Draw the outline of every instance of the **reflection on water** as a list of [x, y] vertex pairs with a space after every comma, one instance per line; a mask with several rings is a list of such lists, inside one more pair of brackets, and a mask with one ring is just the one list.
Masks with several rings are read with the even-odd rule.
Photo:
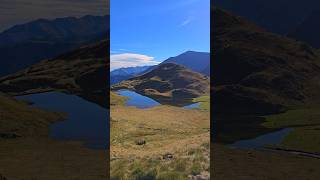
[[149, 97], [145, 96], [144, 96], [133, 91], [127, 90], [120, 90], [116, 92], [122, 96], [128, 97], [129, 98], [126, 103], [127, 106], [134, 106], [141, 109], [151, 108], [157, 106], [162, 105], [160, 104], [165, 104], [174, 106], [181, 107], [188, 109], [198, 108], [200, 104], [199, 102], [190, 104], [191, 101], [189, 100], [188, 104], [185, 100], [185, 102], [181, 101], [181, 102], [168, 101], [160, 103], [157, 101]]
[[67, 118], [63, 121], [54, 123], [50, 127], [50, 132], [49, 137], [62, 140], [76, 140], [85, 141], [85, 145], [90, 148], [101, 149], [107, 149], [109, 141], [108, 133], [109, 129], [108, 125], [109, 111], [93, 103], [87, 101], [77, 96], [73, 95], [68, 95], [63, 93], [57, 92], [49, 92], [47, 93], [34, 94], [16, 97], [18, 99], [25, 100], [33, 102], [32, 106], [52, 111], [63, 112], [67, 113]]
[[117, 93], [122, 96], [129, 97], [129, 98], [126, 103], [127, 106], [134, 106], [138, 108], [143, 109], [150, 108], [156, 106], [161, 105], [161, 104], [154, 100], [148, 97], [144, 96], [132, 91], [126, 90], [119, 90]]
[[236, 142], [231, 145], [231, 147], [241, 148], [248, 149], [253, 149], [262, 148], [268, 145], [276, 145], [280, 144], [283, 140], [289, 133], [291, 130], [291, 128], [287, 128], [274, 132], [259, 136], [253, 139], [245, 140], [241, 140]]
[[199, 102], [195, 103], [182, 107], [184, 108], [187, 109], [192, 109], [199, 108], [199, 107], [201, 103]]

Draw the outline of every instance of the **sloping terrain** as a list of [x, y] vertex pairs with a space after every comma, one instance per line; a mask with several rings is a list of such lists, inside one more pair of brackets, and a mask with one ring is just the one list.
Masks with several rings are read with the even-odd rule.
[[78, 95], [105, 107], [109, 105], [107, 96], [109, 79], [108, 76], [108, 70], [107, 57], [109, 56], [108, 47], [109, 45], [107, 39], [99, 42], [88, 45], [82, 47], [59, 56], [53, 59], [45, 60], [38, 63], [16, 73], [0, 78], [0, 90], [11, 95], [19, 95], [49, 91], [55, 90], [59, 90]]
[[165, 104], [176, 104], [183, 103], [183, 101], [191, 101], [192, 98], [207, 94], [209, 93], [210, 82], [209, 78], [199, 73], [194, 72], [180, 65], [172, 63], [166, 63], [158, 66], [154, 69], [140, 76], [129, 79], [118, 84], [113, 85], [111, 89], [114, 90], [127, 89], [135, 91], [144, 95], [152, 97], [156, 99]]
[[149, 69], [155, 67], [153, 66], [142, 66], [140, 67], [134, 67], [122, 68], [116, 69], [110, 72], [110, 85], [112, 85], [131, 78], [142, 74], [149, 70]]
[[206, 110], [192, 109], [187, 109], [179, 107], [162, 105], [146, 109], [141, 109], [134, 107], [130, 107], [125, 105], [127, 98], [111, 92], [111, 99], [110, 116], [111, 114], [110, 129], [110, 167], [111, 179], [188, 179], [188, 176], [192, 176], [201, 175], [205, 177], [209, 176], [210, 161], [209, 144], [210, 112]]
[[171, 57], [161, 63], [161, 64], [168, 63], [173, 63], [181, 65], [186, 67], [196, 72], [201, 73], [205, 75], [210, 76], [210, 53], [204, 52], [186, 51], [188, 52], [186, 52], [174, 57]]
[[0, 34], [0, 76], [15, 72], [38, 62], [44, 59], [51, 58], [65, 52], [69, 51], [82, 45], [100, 39], [106, 38], [109, 27], [109, 16], [90, 16], [89, 15], [79, 18], [71, 17], [59, 18], [52, 20], [40, 19], [24, 24], [14, 26], [5, 31]]
[[16, 100], [10, 96], [0, 93], [0, 125], [1, 123], [0, 130], [0, 139], [14, 139], [20, 137], [36, 137], [47, 136], [48, 132], [48, 126], [52, 123], [63, 119], [65, 114], [59, 113], [51, 112], [34, 108], [27, 104], [29, 103]]
[[213, 34], [215, 39], [213, 48], [215, 61], [213, 61], [213, 97], [215, 105], [214, 111], [222, 113], [263, 114], [275, 113], [283, 111], [287, 107], [319, 102], [320, 98], [320, 57], [318, 52], [305, 43], [296, 41], [291, 39], [270, 33], [241, 18], [219, 9], [215, 9], [213, 13]]

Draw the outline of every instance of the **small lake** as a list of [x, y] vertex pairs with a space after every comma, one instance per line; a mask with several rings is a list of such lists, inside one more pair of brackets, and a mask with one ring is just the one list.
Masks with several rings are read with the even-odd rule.
[[195, 103], [182, 107], [184, 108], [187, 109], [194, 109], [199, 108], [201, 103], [199, 102]]
[[152, 107], [161, 105], [160, 103], [156, 101], [151, 98], [147, 97], [132, 91], [126, 90], [120, 90], [116, 92], [122, 96], [128, 97], [129, 98], [126, 103], [127, 106], [134, 106], [141, 109], [151, 108]]
[[250, 149], [254, 149], [263, 148], [268, 145], [276, 145], [280, 144], [283, 140], [289, 133], [292, 129], [290, 128], [285, 128], [278, 131], [259, 136], [255, 138], [247, 140], [241, 140], [234, 143], [229, 146], [236, 148]]
[[109, 139], [109, 129], [108, 125], [109, 111], [103, 108], [98, 105], [85, 100], [79, 97], [74, 95], [70, 95], [58, 92], [49, 92], [45, 93], [41, 93], [15, 97], [18, 99], [33, 102], [32, 106], [43, 109], [59, 112], [63, 112], [67, 113], [67, 118], [63, 121], [57, 122], [51, 125], [49, 135], [52, 138], [62, 140], [77, 140], [85, 142], [85, 146], [90, 148], [97, 149], [105, 149], [108, 147]]
[[[145, 96], [142, 95], [133, 91], [127, 90], [121, 90], [117, 91], [117, 95], [118, 94], [129, 98], [126, 103], [127, 106], [134, 106], [141, 109], [145, 109], [150, 108], [161, 105], [159, 102], [149, 97]], [[194, 103], [184, 106], [182, 106], [174, 105], [180, 107], [187, 109], [192, 109], [197, 108], [200, 106], [200, 102], [196, 102], [198, 103]]]

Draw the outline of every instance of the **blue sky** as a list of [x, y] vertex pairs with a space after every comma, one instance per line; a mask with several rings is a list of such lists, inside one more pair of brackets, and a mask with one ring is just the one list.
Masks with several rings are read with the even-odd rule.
[[111, 31], [111, 70], [121, 67], [127, 67], [141, 65], [150, 65], [158, 63], [170, 57], [178, 55], [189, 50], [205, 52], [210, 52], [210, 0], [111, 0], [110, 5]]

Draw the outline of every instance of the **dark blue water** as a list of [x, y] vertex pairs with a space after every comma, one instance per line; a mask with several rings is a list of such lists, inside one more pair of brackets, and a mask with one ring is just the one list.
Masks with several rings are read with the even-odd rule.
[[184, 108], [187, 109], [194, 109], [199, 108], [199, 107], [201, 103], [199, 102], [195, 103], [182, 107]]
[[283, 140], [289, 133], [291, 130], [291, 128], [287, 128], [274, 132], [259, 136], [253, 139], [246, 140], [242, 140], [238, 141], [231, 145], [231, 147], [241, 148], [246, 149], [255, 149], [262, 148], [268, 145], [276, 145], [280, 144]]
[[77, 96], [73, 95], [68, 95], [63, 93], [57, 92], [47, 92], [49, 93], [44, 93], [28, 95], [16, 97], [18, 99], [30, 101], [34, 103], [32, 106], [52, 111], [63, 112], [67, 113], [67, 118], [63, 121], [54, 123], [50, 127], [50, 132], [49, 136], [52, 138], [62, 140], [77, 140], [84, 141], [86, 146], [90, 148], [99, 149], [105, 149], [108, 147], [109, 139], [109, 126], [108, 128], [109, 111], [93, 103], [87, 101]]
[[126, 103], [127, 106], [134, 106], [138, 108], [143, 109], [150, 108], [156, 106], [161, 105], [160, 103], [148, 97], [144, 96], [132, 91], [126, 90], [119, 90], [117, 93], [122, 96], [129, 97], [129, 98]]

